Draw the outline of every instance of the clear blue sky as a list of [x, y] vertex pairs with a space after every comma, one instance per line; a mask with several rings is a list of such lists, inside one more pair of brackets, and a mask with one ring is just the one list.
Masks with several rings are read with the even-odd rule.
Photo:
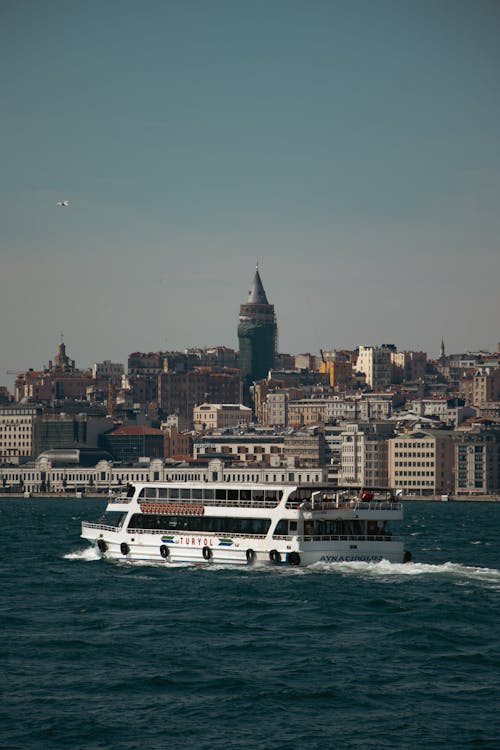
[[[129, 352], [216, 345], [238, 346], [236, 332], [239, 304], [245, 300], [259, 256], [266, 294], [277, 310], [281, 351], [296, 353], [327, 348], [388, 343], [437, 355], [442, 335], [448, 351], [495, 349], [500, 338], [500, 3], [495, 0], [226, 0], [84, 0], [3, 0], [0, 6], [0, 177], [0, 383], [10, 384], [6, 369], [42, 368], [55, 353], [62, 330], [69, 354], [82, 368], [105, 358], [126, 363]], [[71, 201], [67, 210], [55, 206], [61, 198]]]

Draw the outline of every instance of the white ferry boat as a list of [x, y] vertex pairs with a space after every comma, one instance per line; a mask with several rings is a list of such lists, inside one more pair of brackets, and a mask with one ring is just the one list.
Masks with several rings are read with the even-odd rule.
[[96, 523], [83, 522], [81, 536], [95, 545], [104, 558], [135, 562], [142, 561], [169, 563], [264, 564], [304, 566], [319, 562], [375, 561], [405, 562], [411, 559], [410, 553], [405, 552], [402, 538], [391, 534], [390, 523], [402, 520], [402, 506], [389, 491], [365, 490], [361, 491], [323, 485], [311, 485], [186, 482], [138, 482], [130, 485], [122, 496], [110, 497], [103, 517]]

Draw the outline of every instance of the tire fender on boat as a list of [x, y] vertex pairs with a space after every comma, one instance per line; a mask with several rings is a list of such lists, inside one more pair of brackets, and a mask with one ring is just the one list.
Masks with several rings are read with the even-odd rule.
[[127, 556], [130, 551], [129, 545], [125, 542], [122, 542], [120, 546], [120, 550], [122, 554], [122, 555]]
[[255, 561], [256, 555], [255, 551], [252, 549], [247, 549], [246, 552], [246, 557], [248, 564], [252, 564]]
[[107, 543], [101, 538], [99, 538], [97, 542], [97, 546], [98, 548], [101, 553], [105, 553], [107, 551], [108, 547]]
[[160, 551], [161, 557], [165, 559], [169, 557], [170, 553], [170, 550], [168, 546], [166, 545], [161, 545], [160, 547]]
[[403, 559], [403, 563], [408, 563], [412, 561], [412, 556], [411, 552], [407, 551], [405, 551]]
[[293, 551], [288, 554], [288, 563], [291, 565], [296, 565], [294, 566], [300, 565], [300, 556], [298, 552], [297, 551]]
[[208, 561], [208, 560], [212, 559], [213, 555], [212, 551], [209, 546], [204, 546], [203, 548], [202, 555], [203, 553], [203, 558]]
[[270, 551], [269, 556], [271, 562], [276, 563], [280, 563], [281, 561], [281, 556], [280, 552], [274, 549]]

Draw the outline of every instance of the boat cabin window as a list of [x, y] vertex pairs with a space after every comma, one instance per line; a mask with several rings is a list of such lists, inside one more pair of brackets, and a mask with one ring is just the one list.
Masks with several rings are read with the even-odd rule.
[[281, 519], [277, 524], [273, 533], [275, 535], [281, 536], [281, 535], [285, 536], [291, 534], [295, 534], [297, 531], [297, 521], [285, 519]]
[[217, 501], [235, 503], [269, 503], [278, 504], [282, 496], [282, 491], [268, 489], [252, 490], [248, 489], [196, 487], [155, 487], [147, 486], [142, 488], [139, 494], [140, 499], [154, 500], [159, 499], [173, 501], [188, 501], [193, 500], [199, 502], [204, 501]]
[[229, 534], [242, 534], [253, 536], [266, 536], [271, 523], [270, 519], [256, 518], [234, 518], [223, 516], [219, 517], [151, 514], [142, 514], [138, 513], [132, 515], [128, 526], [128, 530], [137, 529], [164, 531], [174, 530], [187, 533], [206, 532]]
[[126, 514], [120, 511], [106, 511], [99, 519], [99, 523], [105, 525], [120, 528], [125, 520]]

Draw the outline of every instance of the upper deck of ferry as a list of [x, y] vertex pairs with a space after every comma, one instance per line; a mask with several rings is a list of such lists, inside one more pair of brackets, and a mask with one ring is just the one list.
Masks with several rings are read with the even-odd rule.
[[395, 501], [392, 491], [385, 488], [357, 488], [326, 485], [266, 484], [219, 484], [190, 482], [176, 483], [155, 482], [129, 485], [125, 494], [115, 496], [110, 495], [108, 504], [115, 505], [128, 504], [134, 499], [140, 504], [149, 503], [202, 504], [206, 506], [275, 508], [281, 504], [288, 509], [300, 509], [305, 512], [323, 511], [331, 509], [401, 510], [402, 504]]

